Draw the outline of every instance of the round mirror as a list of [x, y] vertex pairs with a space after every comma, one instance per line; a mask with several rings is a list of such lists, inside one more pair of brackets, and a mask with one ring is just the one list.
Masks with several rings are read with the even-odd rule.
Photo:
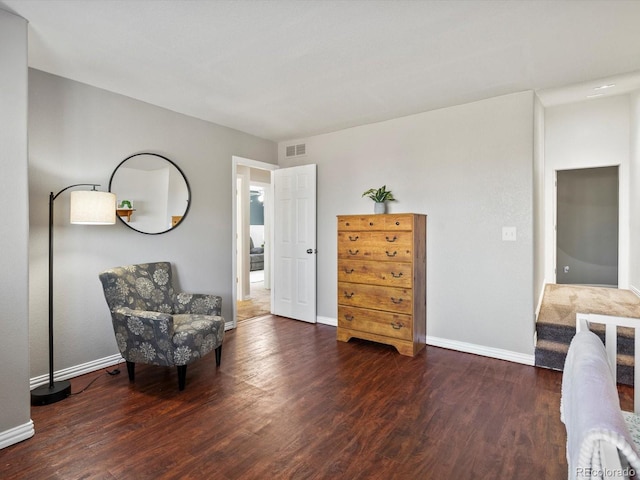
[[117, 217], [128, 227], [141, 233], [150, 234], [160, 234], [171, 230], [181, 223], [186, 216], [190, 205], [190, 187], [184, 174], [176, 164], [164, 156], [150, 153], [139, 153], [124, 159], [115, 169], [110, 179], [108, 190], [116, 195]]

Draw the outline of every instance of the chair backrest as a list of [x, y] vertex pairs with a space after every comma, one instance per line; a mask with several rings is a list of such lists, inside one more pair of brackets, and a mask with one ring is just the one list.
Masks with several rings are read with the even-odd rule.
[[171, 265], [168, 261], [152, 263], [132, 265], [113, 268], [100, 273], [99, 277], [102, 283], [106, 300], [111, 311], [118, 307], [128, 307], [135, 310], [142, 310], [169, 313], [173, 313], [175, 292], [173, 287]]

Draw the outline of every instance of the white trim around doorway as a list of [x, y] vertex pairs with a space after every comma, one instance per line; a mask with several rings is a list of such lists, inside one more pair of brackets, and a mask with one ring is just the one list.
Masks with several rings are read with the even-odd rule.
[[[278, 169], [278, 165], [237, 156], [232, 156], [232, 173], [231, 177], [232, 187], [232, 252], [230, 252], [232, 260], [232, 324], [232, 328], [237, 327], [237, 301], [238, 297], [237, 274], [237, 267], [236, 247], [237, 245], [236, 234], [238, 226], [237, 223], [237, 203], [236, 192], [237, 170], [239, 165], [258, 169], [272, 171]], [[269, 240], [272, 244], [272, 239]]]

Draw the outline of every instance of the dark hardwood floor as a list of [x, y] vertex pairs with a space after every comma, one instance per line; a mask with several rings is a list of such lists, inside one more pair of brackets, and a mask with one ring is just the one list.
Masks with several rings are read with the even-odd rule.
[[176, 369], [138, 365], [135, 384], [129, 384], [123, 364], [121, 375], [109, 376], [103, 371], [72, 379], [74, 393], [98, 377], [86, 391], [50, 406], [31, 407], [36, 431], [35, 437], [0, 451], [0, 477], [4, 479], [493, 479], [566, 479], [565, 430], [559, 419], [561, 373], [432, 347], [413, 358], [398, 355], [393, 348], [363, 341], [336, 342], [334, 327], [308, 324], [273, 316], [241, 322], [235, 331], [226, 332], [220, 368], [216, 369], [214, 354], [188, 368], [186, 390], [178, 392]]

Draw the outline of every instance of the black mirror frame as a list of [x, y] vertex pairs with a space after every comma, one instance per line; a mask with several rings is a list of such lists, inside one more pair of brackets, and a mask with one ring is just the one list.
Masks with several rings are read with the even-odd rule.
[[127, 227], [139, 233], [150, 235], [160, 235], [172, 231], [183, 223], [190, 209], [191, 203], [191, 192], [190, 185], [185, 174], [175, 162], [164, 156], [159, 154], [148, 152], [141, 152], [129, 156], [120, 162], [112, 172], [109, 182], [109, 192], [114, 193], [111, 189], [114, 176], [118, 170], [124, 163], [133, 158], [142, 155], [150, 155], [158, 157], [166, 161], [175, 167], [181, 175], [185, 182], [187, 190], [188, 196], [187, 206], [181, 220], [175, 225], [163, 231], [157, 232], [144, 232], [133, 227], [126, 222], [119, 216], [116, 217]]

